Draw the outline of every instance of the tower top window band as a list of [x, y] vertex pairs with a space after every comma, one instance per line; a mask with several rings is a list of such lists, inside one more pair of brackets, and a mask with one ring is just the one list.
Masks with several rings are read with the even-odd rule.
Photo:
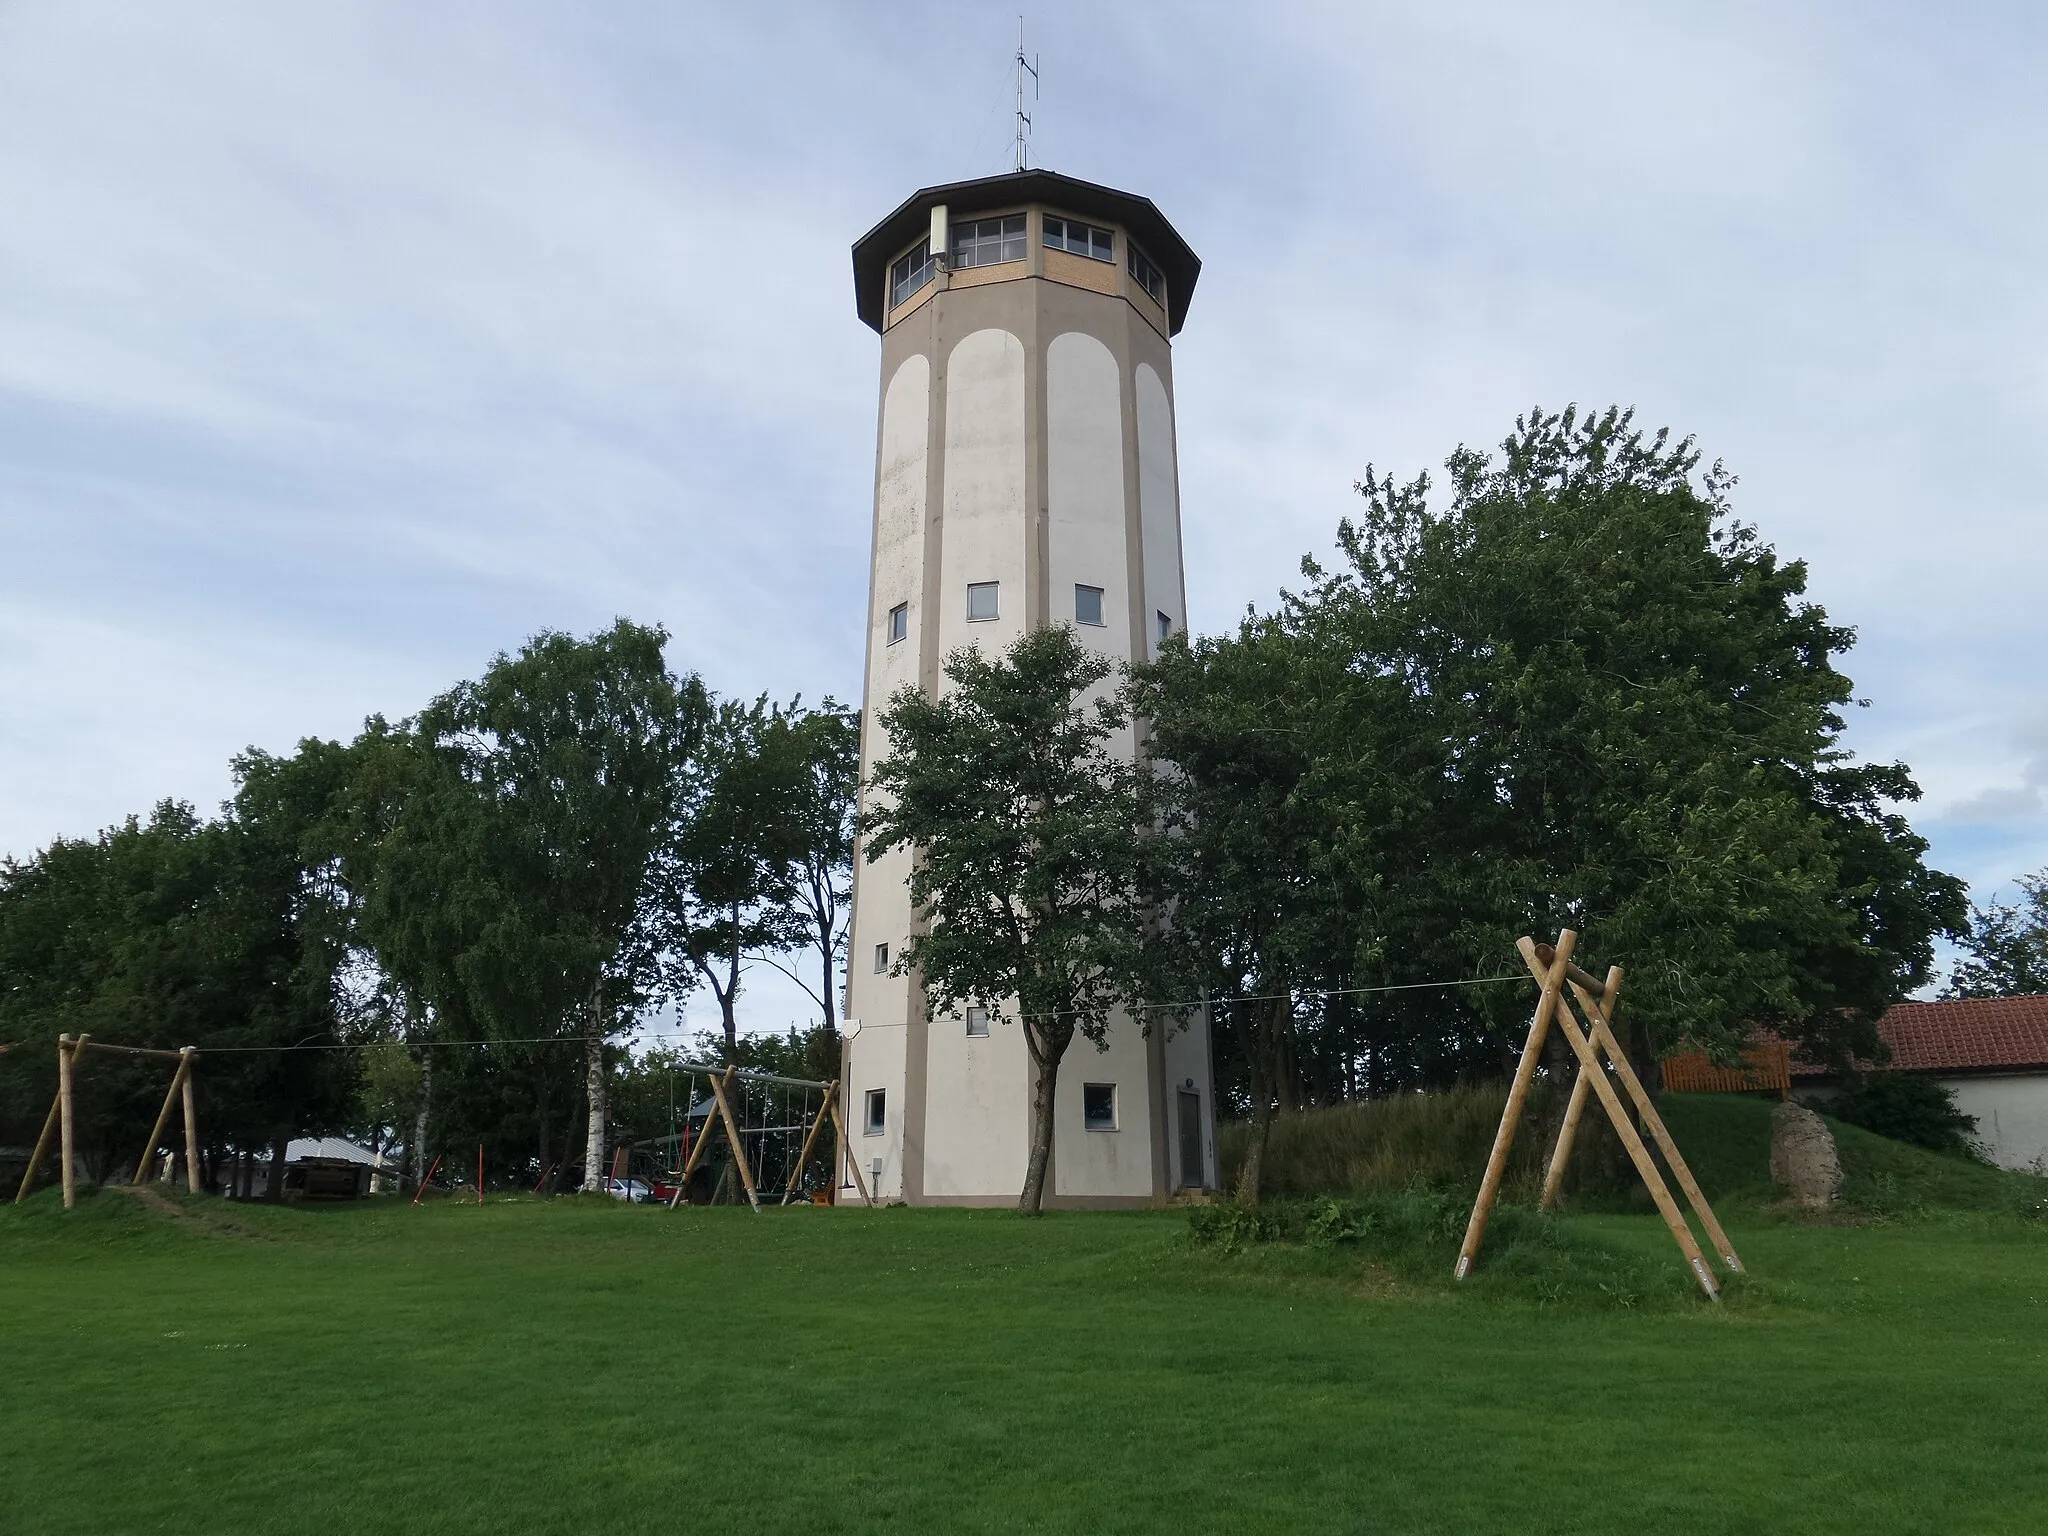
[[1002, 217], [961, 223], [953, 227], [951, 264], [955, 270], [1024, 260], [1026, 255], [1026, 215], [1019, 213]]
[[932, 282], [934, 265], [928, 241], [921, 241], [915, 248], [897, 260], [891, 268], [889, 290], [889, 305], [892, 310]]
[[1062, 250], [1106, 263], [1114, 262], [1114, 236], [1110, 230], [1055, 216], [1047, 216], [1044, 220], [1044, 242], [1047, 247]]
[[1128, 270], [1133, 278], [1155, 302], [1165, 307], [1165, 287], [1162, 273], [1136, 246], [1127, 241]]

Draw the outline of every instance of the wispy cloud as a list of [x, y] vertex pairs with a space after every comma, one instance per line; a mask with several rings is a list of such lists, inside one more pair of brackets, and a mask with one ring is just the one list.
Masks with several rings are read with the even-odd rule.
[[[852, 693], [859, 679], [874, 436], [876, 342], [852, 317], [847, 245], [913, 188], [1006, 165], [1011, 15], [934, 5], [605, 11], [466, 4], [308, 10], [245, 5], [11, 7], [0, 15], [0, 848], [22, 853], [175, 793], [208, 805], [227, 792], [230, 753], [409, 709], [541, 626], [588, 628], [622, 612], [671, 627], [677, 659], [729, 689]], [[1038, 7], [1029, 22], [1046, 70], [1035, 141], [1041, 163], [1150, 194], [1202, 252], [1206, 269], [1175, 358], [1193, 617], [1214, 628], [1293, 580], [1301, 553], [1325, 550], [1365, 462], [1406, 474], [1500, 435], [1529, 404], [1632, 402], [1740, 473], [1740, 511], [1813, 568], [1814, 594], [1859, 630], [1857, 748], [1915, 764], [1938, 860], [1990, 885], [2048, 858], [2042, 820], [2048, 741], [2012, 723], [2046, 719], [2039, 446], [2048, 439], [2048, 205], [2021, 194], [2048, 155], [2048, 24], [2036, 10], [1726, 6], [1683, 14], [1599, 4], [1454, 5]]]

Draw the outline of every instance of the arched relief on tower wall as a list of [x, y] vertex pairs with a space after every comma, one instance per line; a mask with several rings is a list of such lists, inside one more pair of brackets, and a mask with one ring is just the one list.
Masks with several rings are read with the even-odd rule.
[[[939, 656], [972, 642], [992, 654], [1009, 646], [1023, 631], [1026, 609], [1026, 362], [1023, 342], [1008, 330], [982, 329], [961, 338], [946, 361], [944, 497], [938, 585], [928, 599], [938, 605]], [[966, 619], [968, 585], [998, 582], [1000, 609], [997, 620], [971, 623]]]
[[[913, 354], [898, 365], [884, 392], [878, 458], [866, 715], [861, 736], [863, 780], [887, 748], [876, 718], [897, 688], [918, 683], [918, 616], [922, 605], [931, 369], [927, 357]], [[909, 855], [900, 848], [884, 855], [861, 882], [849, 947], [848, 982], [849, 1017], [879, 1022], [906, 1017], [910, 1004], [908, 979], [874, 971], [872, 961], [876, 944], [888, 944], [892, 958], [912, 929], [908, 891]], [[892, 646], [888, 639], [889, 612], [899, 603], [908, 604], [907, 638]]]
[[1166, 613], [1177, 633], [1185, 626], [1173, 414], [1170, 397], [1157, 372], [1146, 362], [1136, 369], [1135, 388], [1139, 458], [1140, 505], [1145, 593], [1150, 612], [1143, 619], [1151, 653], [1156, 655], [1157, 633], [1155, 614]]
[[[1114, 355], [1098, 337], [1071, 330], [1054, 337], [1047, 350], [1047, 488], [1048, 492], [1050, 621], [1075, 625], [1083, 643], [1101, 653], [1128, 661], [1129, 620], [1120, 372]], [[1102, 589], [1102, 626], [1076, 624], [1074, 588], [1081, 584]]]
[[[1046, 400], [1049, 622], [1072, 625], [1084, 646], [1124, 664], [1130, 660], [1130, 590], [1124, 471], [1125, 442], [1121, 397], [1121, 371], [1113, 351], [1096, 335], [1069, 330], [1053, 337], [1046, 355]], [[1076, 586], [1097, 587], [1101, 592], [1101, 625], [1079, 623]], [[1125, 732], [1119, 747], [1128, 753], [1133, 744]], [[1094, 692], [1103, 693], [1116, 684], [1110, 678]]]

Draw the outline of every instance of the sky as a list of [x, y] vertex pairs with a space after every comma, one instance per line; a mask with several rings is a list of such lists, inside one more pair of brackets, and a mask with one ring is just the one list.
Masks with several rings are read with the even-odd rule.
[[[848, 246], [916, 188], [1010, 169], [1016, 9], [957, 3], [713, 6], [0, 4], [0, 853], [23, 857], [174, 796], [210, 809], [232, 792], [231, 755], [402, 716], [542, 628], [588, 632], [622, 615], [668, 628], [671, 659], [725, 693], [857, 697], [862, 656], [880, 343], [855, 317]], [[1301, 556], [1327, 552], [1366, 465], [1405, 476], [1502, 439], [1531, 407], [1630, 405], [1736, 473], [1735, 509], [1785, 555], [1810, 562], [1812, 596], [1859, 633], [1849, 745], [1863, 758], [1908, 761], [1926, 792], [1912, 819], [1980, 901], [2048, 863], [2048, 519], [2048, 198], [2048, 11], [2025, 5], [1132, 4], [1030, 6], [1025, 45], [1040, 61], [1031, 163], [1152, 197], [1205, 262], [1175, 358], [1190, 621], [1213, 631], [1297, 581]], [[762, 975], [745, 1023], [777, 1029], [807, 1012], [801, 994]]]

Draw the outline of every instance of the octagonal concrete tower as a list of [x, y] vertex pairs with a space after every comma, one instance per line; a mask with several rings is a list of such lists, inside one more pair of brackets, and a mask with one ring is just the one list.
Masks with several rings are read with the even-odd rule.
[[[1089, 646], [1124, 663], [1146, 659], [1185, 620], [1170, 338], [1180, 330], [1201, 264], [1150, 200], [1047, 172], [1027, 171], [919, 191], [854, 245], [857, 312], [883, 339], [862, 751], [864, 777], [885, 747], [875, 716], [898, 688], [943, 689], [942, 657], [965, 644], [998, 653], [1029, 629], [1068, 623]], [[917, 978], [891, 974], [891, 962], [914, 929], [903, 852], [856, 863], [847, 996], [846, 1095], [850, 1152], [881, 1198], [919, 1204], [998, 1205], [1016, 1201], [1027, 1169], [1032, 1069], [1020, 1026], [999, 1016], [926, 1019]], [[1216, 1182], [1210, 1061], [1205, 1024], [1165, 1036], [1117, 1019], [1106, 1052], [1078, 1038], [1061, 1065], [1049, 1206], [1149, 1205]]]

